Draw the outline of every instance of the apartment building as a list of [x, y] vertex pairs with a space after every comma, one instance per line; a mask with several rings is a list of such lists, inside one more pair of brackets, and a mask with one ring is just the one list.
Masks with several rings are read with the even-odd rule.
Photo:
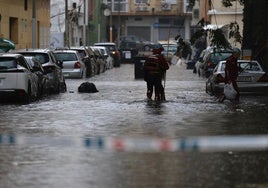
[[0, 35], [5, 38], [12, 40], [15, 44], [17, 49], [22, 48], [33, 48], [31, 47], [42, 48], [49, 47], [50, 31], [50, 0], [0, 0]]
[[191, 22], [192, 10], [188, 8], [188, 0], [104, 0], [103, 3], [108, 7], [106, 8], [111, 10], [111, 18], [112, 24], [117, 35], [136, 35], [145, 39], [149, 41], [157, 42], [159, 40], [166, 40], [169, 38], [173, 38], [179, 33], [184, 39], [189, 40], [191, 31]]

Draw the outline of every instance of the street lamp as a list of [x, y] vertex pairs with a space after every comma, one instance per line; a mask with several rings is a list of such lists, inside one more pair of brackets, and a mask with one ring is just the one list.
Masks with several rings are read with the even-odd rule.
[[65, 0], [65, 36], [66, 42], [65, 40], [65, 45], [69, 47], [70, 46], [69, 43], [69, 22], [68, 7], [68, 0]]
[[109, 39], [111, 43], [113, 40], [113, 35], [112, 20], [112, 5], [110, 5], [110, 7], [105, 9], [104, 11], [104, 15], [107, 16], [111, 17], [109, 19]]
[[118, 0], [118, 29], [117, 44], [119, 49], [120, 42], [120, 38], [121, 32], [120, 34], [121, 30], [121, 14], [120, 16], [121, 12], [120, 14], [121, 4], [121, 0]]

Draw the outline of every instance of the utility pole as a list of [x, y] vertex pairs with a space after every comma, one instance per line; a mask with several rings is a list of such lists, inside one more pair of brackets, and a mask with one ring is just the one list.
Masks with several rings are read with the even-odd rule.
[[83, 28], [83, 45], [86, 45], [86, 27], [88, 19], [88, 1], [86, 0], [84, 0], [84, 13]]
[[121, 28], [121, 14], [120, 16], [121, 12], [120, 13], [121, 9], [120, 11], [121, 5], [121, 0], [118, 0], [118, 29], [117, 44], [119, 49], [120, 42]]
[[36, 30], [36, 24], [37, 26], [36, 21], [36, 0], [32, 0], [32, 48], [36, 48], [37, 46], [37, 39], [36, 35], [37, 37]]
[[68, 0], [65, 0], [65, 44], [68, 48], [70, 46], [69, 43], [69, 21], [68, 6]]
[[109, 20], [110, 18], [109, 22], [110, 26], [109, 30], [109, 34], [110, 42], [113, 42], [113, 33], [112, 20], [112, 5], [111, 3], [110, 12], [110, 16]]

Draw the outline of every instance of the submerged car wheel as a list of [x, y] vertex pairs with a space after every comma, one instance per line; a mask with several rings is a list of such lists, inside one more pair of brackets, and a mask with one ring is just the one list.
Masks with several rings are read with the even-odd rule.
[[60, 92], [62, 92], [63, 93], [67, 91], [67, 88], [66, 83], [62, 83], [60, 88]]
[[208, 93], [210, 95], [214, 95], [214, 92], [213, 91], [211, 82], [208, 82], [207, 80], [206, 85], [206, 93]]

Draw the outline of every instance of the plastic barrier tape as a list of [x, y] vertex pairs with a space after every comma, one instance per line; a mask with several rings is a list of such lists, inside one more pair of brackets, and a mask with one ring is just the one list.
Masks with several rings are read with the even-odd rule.
[[242, 136], [205, 136], [176, 139], [141, 138], [110, 137], [83, 137], [79, 138], [65, 137], [30, 137], [18, 135], [11, 134], [5, 135], [0, 135], [0, 146], [17, 146], [40, 145], [50, 146], [57, 147], [80, 147], [88, 149], [103, 150], [115, 151], [136, 152], [178, 152], [189, 151], [212, 152], [239, 151], [268, 151], [268, 135]]

